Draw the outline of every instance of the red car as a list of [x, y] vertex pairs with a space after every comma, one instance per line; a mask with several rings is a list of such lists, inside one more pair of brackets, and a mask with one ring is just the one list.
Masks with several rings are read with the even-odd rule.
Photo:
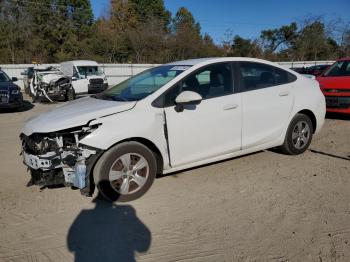
[[321, 76], [317, 77], [317, 81], [319, 82], [321, 89], [326, 99], [327, 112], [344, 113], [350, 115], [350, 57], [348, 58], [343, 58], [336, 61], [329, 69], [324, 72]]

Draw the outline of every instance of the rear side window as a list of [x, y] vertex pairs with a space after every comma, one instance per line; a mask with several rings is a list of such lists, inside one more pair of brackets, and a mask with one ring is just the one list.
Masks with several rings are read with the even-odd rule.
[[245, 62], [240, 64], [242, 84], [241, 87], [242, 91], [247, 91], [260, 89], [289, 83], [296, 80], [296, 76], [282, 69], [268, 65], [257, 63]]
[[276, 85], [280, 85], [285, 84], [292, 82], [293, 82], [297, 79], [296, 76], [282, 69], [276, 68], [274, 68], [276, 81]]

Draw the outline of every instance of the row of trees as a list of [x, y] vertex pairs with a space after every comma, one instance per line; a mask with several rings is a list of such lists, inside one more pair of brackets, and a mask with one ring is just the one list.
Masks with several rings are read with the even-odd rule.
[[271, 60], [309, 60], [332, 59], [350, 55], [350, 24], [339, 20], [326, 24], [320, 17], [311, 19], [302, 23], [292, 23], [279, 28], [263, 30], [257, 39], [245, 39], [237, 35], [231, 35], [220, 44], [216, 44], [208, 34], [202, 34], [200, 25], [188, 9], [182, 7], [173, 15], [165, 8], [163, 0], [111, 0], [109, 14], [95, 21], [89, 0], [0, 0], [0, 63], [30, 63], [34, 61], [40, 63], [53, 63], [73, 59], [93, 59], [101, 62], [114, 63], [163, 63], [176, 60], [198, 57], [221, 56], [247, 56], [263, 58]]
[[118, 0], [112, 0], [109, 17], [97, 19], [94, 30], [95, 34], [94, 48], [96, 59], [111, 62], [117, 61], [122, 62], [128, 62], [130, 61], [138, 63], [144, 62], [149, 63], [160, 63], [193, 57], [214, 56], [219, 56], [223, 55], [221, 48], [215, 45], [211, 37], [207, 34], [202, 37], [200, 26], [189, 10], [183, 7], [179, 9], [173, 17], [169, 11], [165, 9], [163, 0], [130, 0], [126, 1]]
[[271, 60], [283, 61], [284, 60], [294, 61], [317, 60], [332, 60], [346, 56], [350, 56], [350, 23], [345, 23], [340, 19], [330, 22], [326, 25], [321, 17], [316, 17], [302, 22], [299, 26], [294, 22], [289, 25], [274, 29], [263, 30], [259, 38], [253, 40], [249, 39], [244, 39], [237, 35], [230, 41], [226, 45], [230, 55], [237, 56], [247, 56], [260, 57]]

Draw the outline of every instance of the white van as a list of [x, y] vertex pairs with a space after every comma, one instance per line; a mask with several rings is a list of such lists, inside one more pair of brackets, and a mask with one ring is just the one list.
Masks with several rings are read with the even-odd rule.
[[108, 88], [108, 84], [107, 79], [101, 67], [98, 63], [94, 61], [84, 60], [77, 60], [71, 61], [64, 62], [60, 64], [62, 72], [67, 76], [72, 77], [72, 84], [76, 95], [77, 94], [89, 94], [98, 93], [103, 91]]

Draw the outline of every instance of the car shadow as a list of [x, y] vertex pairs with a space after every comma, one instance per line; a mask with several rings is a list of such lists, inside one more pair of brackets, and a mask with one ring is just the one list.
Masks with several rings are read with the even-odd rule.
[[136, 261], [135, 257], [136, 252], [141, 253], [145, 252], [149, 249], [151, 242], [151, 232], [136, 215], [135, 209], [129, 205], [118, 205], [102, 200], [99, 195], [93, 201], [95, 204], [95, 208], [82, 210], [74, 221], [69, 230], [67, 238], [67, 244], [68, 248], [74, 255], [76, 262], [105, 261], [103, 262], [114, 261]]
[[26, 100], [23, 101], [23, 106], [19, 108], [2, 108], [0, 109], [0, 113], [10, 113], [23, 112], [31, 110], [35, 105], [30, 102]]
[[350, 155], [347, 157], [336, 155], [328, 153], [325, 152], [312, 149], [308, 149], [310, 152], [322, 155], [328, 156], [334, 158], [345, 160], [346, 160], [350, 161]]
[[342, 120], [350, 120], [350, 113], [349, 115], [345, 114], [335, 113], [326, 113], [326, 117], [327, 119]]
[[23, 101], [23, 106], [16, 111], [21, 112], [23, 112], [31, 110], [33, 108], [34, 108], [35, 105], [30, 102], [26, 100]]

